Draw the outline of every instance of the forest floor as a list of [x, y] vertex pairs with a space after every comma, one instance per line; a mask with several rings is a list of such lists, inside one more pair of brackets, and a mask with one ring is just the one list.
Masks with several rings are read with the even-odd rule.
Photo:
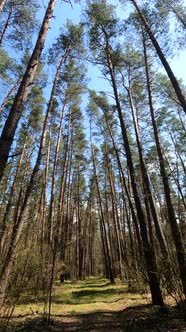
[[83, 331], [88, 332], [101, 331], [116, 332], [141, 332], [145, 331], [164, 332], [186, 332], [186, 322], [183, 317], [183, 311], [173, 305], [172, 301], [167, 302], [167, 306], [163, 309], [158, 306], [152, 306], [150, 303], [150, 296], [146, 293], [141, 295], [133, 290], [129, 291], [121, 282], [112, 285], [105, 279], [97, 278], [93, 278], [88, 280], [76, 282], [65, 282], [62, 284], [57, 283], [54, 289], [54, 293], [52, 301], [52, 318], [49, 326], [43, 316], [43, 304], [34, 298], [22, 298], [15, 307], [10, 319], [7, 318], [6, 312], [2, 313], [0, 324], [0, 331], [39, 332], [46, 332], [50, 331], [57, 332]]

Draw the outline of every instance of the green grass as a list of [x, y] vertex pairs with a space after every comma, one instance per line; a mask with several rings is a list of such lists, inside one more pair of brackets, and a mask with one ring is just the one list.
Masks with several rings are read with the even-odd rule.
[[[75, 330], [80, 331], [102, 331], [106, 330], [111, 332], [120, 331], [135, 332], [139, 331], [144, 332], [144, 326], [148, 327], [145, 331], [151, 331], [150, 326], [153, 331], [173, 331], [172, 327], [176, 323], [170, 320], [170, 329], [168, 325], [169, 319], [175, 318], [176, 322], [179, 327], [179, 331], [186, 331], [183, 327], [185, 326], [182, 318], [178, 321], [176, 311], [161, 312], [159, 306], [146, 305], [150, 302], [150, 295], [144, 300], [139, 293], [129, 293], [126, 287], [120, 280], [116, 280], [116, 284], [112, 285], [105, 279], [96, 277], [82, 281], [74, 282], [65, 282], [61, 285], [58, 281], [54, 286], [52, 308], [52, 325], [47, 326], [47, 316], [43, 314], [43, 303], [41, 297], [37, 303], [27, 294], [21, 299], [20, 303], [16, 306], [8, 326], [10, 329], [6, 331], [36, 331], [40, 332], [45, 331], [54, 331], [58, 332]], [[0, 322], [0, 332], [2, 326], [7, 326], [6, 316]], [[161, 326], [166, 326], [167, 330], [160, 330]]]
[[[121, 281], [117, 280], [116, 284], [113, 285], [106, 279], [95, 277], [83, 281], [71, 282], [65, 282], [61, 284], [57, 281], [53, 289], [52, 304], [52, 315], [73, 315], [93, 312], [106, 311], [118, 311], [129, 305], [133, 305], [141, 303], [146, 303], [139, 294], [134, 294], [128, 293], [125, 285], [121, 283]], [[13, 315], [31, 314], [32, 311], [41, 314], [43, 313], [43, 304], [42, 297], [37, 299], [37, 304], [33, 297], [24, 297], [16, 307]]]

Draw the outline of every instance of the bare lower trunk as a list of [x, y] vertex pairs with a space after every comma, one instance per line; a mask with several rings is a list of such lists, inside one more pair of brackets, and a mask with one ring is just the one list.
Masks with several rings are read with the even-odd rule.
[[166, 170], [165, 164], [166, 164], [164, 156], [162, 150], [156, 121], [153, 103], [152, 96], [150, 79], [148, 62], [146, 46], [144, 42], [144, 46], [145, 66], [146, 70], [147, 86], [149, 102], [151, 117], [156, 145], [159, 160], [160, 170], [161, 175], [164, 189], [165, 196], [169, 221], [176, 250], [177, 258], [179, 266], [180, 273], [180, 277], [182, 282], [183, 291], [186, 298], [186, 255], [183, 240], [178, 226], [174, 209], [172, 201], [170, 188], [168, 176]]
[[140, 227], [144, 253], [149, 281], [150, 288], [152, 297], [152, 303], [155, 304], [162, 305], [164, 304], [161, 292], [156, 261], [155, 255], [153, 249], [150, 244], [148, 238], [146, 223], [146, 219], [140, 199], [139, 193], [138, 191], [135, 173], [130, 146], [129, 142], [126, 128], [123, 117], [117, 89], [113, 67], [111, 58], [110, 53], [110, 47], [107, 34], [103, 27], [102, 27], [105, 37], [106, 41], [106, 45], [105, 50], [106, 50], [107, 62], [111, 80], [117, 108], [123, 139], [128, 167], [130, 175], [131, 183], [132, 188], [139, 222]]
[[[99, 102], [97, 105], [101, 108], [104, 113], [105, 118], [106, 122], [109, 132], [112, 142], [116, 156], [118, 164], [119, 169], [121, 173], [121, 177], [122, 181], [121, 180], [122, 186], [122, 190], [124, 190], [127, 196], [127, 197], [129, 204], [130, 210], [131, 208], [132, 217], [136, 233], [136, 235], [138, 243], [139, 254], [142, 255], [142, 244], [139, 229], [138, 224], [137, 217], [135, 213], [133, 204], [127, 186], [123, 170], [119, 154], [115, 141], [113, 133], [108, 120], [106, 110], [99, 105]], [[97, 101], [98, 100], [94, 100], [95, 104]]]
[[[131, 87], [127, 88], [130, 104], [132, 112], [133, 120], [135, 131], [137, 144], [138, 148], [140, 163], [141, 172], [142, 176], [144, 192], [145, 202], [150, 227], [149, 230], [151, 229], [150, 234], [152, 230], [152, 229], [151, 212], [152, 214], [152, 215], [155, 227], [156, 233], [161, 249], [162, 253], [165, 258], [169, 258], [169, 255], [166, 241], [161, 227], [159, 218], [152, 193], [149, 177], [148, 175], [146, 163], [144, 158], [141, 144], [141, 140], [138, 123], [137, 118], [135, 112], [131, 88], [129, 88]], [[151, 241], [152, 244], [153, 242], [153, 234], [150, 235]], [[148, 210], [150, 206], [151, 214]], [[130, 77], [129, 80], [130, 82]]]
[[35, 183], [36, 176], [39, 170], [40, 164], [41, 162], [43, 149], [45, 144], [46, 130], [48, 119], [48, 114], [47, 112], [45, 119], [41, 141], [39, 150], [35, 166], [31, 175], [29, 183], [25, 193], [25, 196], [20, 211], [19, 216], [16, 223], [14, 225], [10, 242], [8, 252], [4, 261], [0, 277], [0, 309], [2, 306], [4, 301], [5, 295], [6, 290], [9, 282], [10, 274], [11, 273], [14, 260], [16, 253], [17, 246], [20, 239], [20, 238], [25, 221], [25, 215], [29, 199], [31, 195], [33, 187]]
[[113, 272], [111, 256], [110, 251], [107, 234], [106, 229], [102, 204], [101, 198], [101, 194], [100, 192], [98, 179], [97, 172], [95, 155], [93, 146], [92, 139], [91, 128], [90, 130], [90, 136], [91, 146], [92, 158], [93, 162], [94, 174], [96, 185], [98, 199], [98, 203], [100, 218], [100, 227], [101, 231], [103, 248], [105, 259], [105, 260], [107, 271], [109, 274], [109, 276], [111, 283], [114, 283], [114, 276]]
[[58, 156], [61, 138], [62, 126], [64, 116], [65, 108], [65, 102], [63, 106], [62, 112], [58, 134], [55, 151], [54, 162], [52, 176], [52, 180], [50, 198], [49, 214], [48, 219], [48, 226], [49, 232], [48, 239], [49, 243], [52, 242], [53, 236], [53, 219], [54, 203], [54, 199], [55, 185], [57, 168]]
[[9, 280], [12, 267], [16, 253], [17, 246], [20, 239], [20, 238], [25, 221], [25, 215], [29, 199], [31, 195], [40, 166], [42, 158], [44, 146], [45, 146], [46, 133], [47, 129], [49, 113], [48, 110], [46, 113], [40, 145], [37, 158], [35, 164], [34, 168], [31, 175], [29, 183], [26, 190], [24, 198], [17, 221], [14, 225], [10, 242], [8, 252], [4, 261], [0, 277], [0, 307], [2, 306], [4, 301], [6, 289], [8, 285]]
[[117, 204], [116, 200], [116, 196], [115, 187], [113, 181], [112, 174], [111, 165], [108, 153], [108, 150], [106, 146], [106, 164], [108, 171], [108, 175], [110, 187], [111, 197], [112, 211], [113, 221], [115, 233], [116, 242], [117, 246], [117, 250], [116, 250], [118, 258], [119, 270], [120, 279], [122, 279], [122, 264], [121, 245], [121, 237], [120, 226], [118, 218]]

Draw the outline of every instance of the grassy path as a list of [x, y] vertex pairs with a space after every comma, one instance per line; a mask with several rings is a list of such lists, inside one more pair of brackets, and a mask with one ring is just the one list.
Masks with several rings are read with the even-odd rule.
[[106, 279], [97, 278], [93, 278], [88, 280], [76, 282], [66, 282], [62, 284], [57, 283], [54, 289], [52, 311], [52, 322], [51, 326], [46, 326], [43, 321], [43, 306], [42, 302], [35, 303], [35, 299], [31, 298], [27, 299], [23, 298], [20, 304], [15, 308], [9, 329], [6, 331], [27, 331], [31, 332], [50, 331], [62, 331], [66, 332], [75, 331], [93, 331], [124, 332], [133, 332], [154, 331], [158, 332], [178, 331], [182, 332], [186, 331], [186, 327], [182, 315], [179, 311], [172, 308], [167, 311], [161, 311], [159, 307], [154, 307], [150, 305], [150, 298], [143, 298], [140, 294], [128, 292], [125, 285], [118, 281], [115, 285], [111, 285]]

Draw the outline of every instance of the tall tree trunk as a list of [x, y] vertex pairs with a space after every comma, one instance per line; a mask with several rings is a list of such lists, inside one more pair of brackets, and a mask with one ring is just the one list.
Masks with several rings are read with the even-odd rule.
[[114, 276], [113, 272], [111, 256], [108, 241], [104, 216], [102, 204], [101, 195], [99, 187], [99, 183], [97, 173], [96, 161], [95, 156], [94, 149], [92, 141], [91, 127], [91, 123], [90, 126], [90, 138], [92, 157], [94, 173], [95, 180], [97, 193], [98, 199], [98, 204], [100, 215], [100, 223], [102, 239], [103, 249], [105, 258], [106, 266], [107, 270], [108, 268], [109, 277], [112, 284], [116, 281], [114, 281]]
[[132, 202], [126, 182], [125, 177], [122, 166], [119, 154], [115, 141], [113, 133], [110, 125], [108, 119], [106, 111], [103, 107], [100, 106], [96, 99], [94, 99], [94, 101], [102, 110], [104, 114], [106, 123], [112, 142], [116, 156], [119, 169], [121, 173], [122, 183], [122, 191], [124, 188], [125, 193], [126, 193], [129, 204], [130, 210], [131, 208], [132, 217], [135, 228], [138, 243], [138, 247], [140, 255], [142, 255], [142, 244], [139, 230], [137, 217], [134, 210], [133, 202]]
[[[1, 243], [1, 247], [3, 250], [3, 254], [8, 252], [9, 244], [14, 228], [14, 227], [17, 222], [21, 208], [21, 205], [23, 201], [27, 186], [28, 181], [28, 177], [30, 174], [29, 170], [30, 160], [33, 150], [33, 141], [30, 142], [30, 143], [28, 152], [26, 157], [25, 164], [23, 169], [23, 173], [19, 179], [19, 185], [16, 202], [15, 207], [13, 211], [13, 216], [10, 215], [13, 222], [13, 226], [10, 233], [10, 237], [6, 228], [3, 235], [2, 233]], [[8, 210], [10, 207], [10, 212], [11, 214], [11, 201], [10, 203], [8, 202], [7, 204], [10, 204], [10, 206], [8, 206]], [[2, 266], [3, 268], [4, 261], [5, 255]], [[8, 212], [6, 216], [8, 219]], [[21, 169], [18, 170], [21, 171]], [[6, 210], [5, 213], [6, 215]]]
[[150, 244], [148, 238], [146, 223], [146, 219], [140, 199], [139, 193], [137, 187], [137, 185], [133, 163], [131, 151], [126, 128], [123, 117], [116, 84], [114, 71], [111, 58], [110, 51], [110, 47], [107, 34], [104, 28], [102, 27], [106, 42], [105, 48], [107, 60], [107, 63], [109, 71], [116, 103], [123, 139], [126, 155], [128, 168], [129, 170], [132, 188], [140, 227], [144, 253], [149, 281], [150, 288], [152, 297], [152, 303], [159, 305], [165, 305], [164, 304], [161, 292], [155, 255], [153, 249]]
[[82, 250], [83, 254], [82, 265], [82, 278], [85, 279], [86, 275], [90, 276], [90, 274], [88, 270], [88, 262], [89, 258], [91, 261], [91, 257], [89, 255], [90, 240], [89, 235], [89, 231], [88, 233], [89, 227], [89, 220], [91, 201], [91, 189], [90, 187], [90, 191], [85, 212], [83, 216], [84, 224], [83, 222], [82, 233]]
[[22, 77], [20, 77], [15, 83], [14, 85], [8, 93], [1, 105], [0, 108], [0, 113], [2, 112], [4, 107], [8, 101], [14, 91], [16, 90], [22, 79]]
[[12, 269], [13, 264], [16, 253], [17, 246], [20, 238], [25, 221], [25, 214], [27, 207], [29, 199], [31, 195], [40, 166], [44, 149], [45, 143], [47, 126], [48, 122], [49, 113], [47, 111], [45, 118], [41, 140], [37, 158], [35, 164], [34, 168], [31, 175], [25, 194], [24, 199], [22, 204], [17, 222], [14, 225], [10, 242], [8, 252], [4, 261], [4, 262], [0, 276], [0, 307], [2, 307], [4, 301], [5, 295], [9, 280]]
[[117, 255], [119, 267], [119, 271], [120, 279], [122, 279], [122, 264], [121, 245], [121, 231], [119, 222], [118, 217], [117, 205], [116, 200], [116, 194], [114, 185], [112, 177], [111, 165], [108, 153], [107, 145], [106, 147], [106, 164], [108, 171], [108, 176], [110, 187], [111, 200], [112, 208], [112, 215], [115, 232], [116, 241], [117, 247]]
[[56, 0], [50, 0], [46, 11], [40, 31], [37, 39], [36, 44], [24, 75], [21, 83], [17, 92], [2, 132], [0, 139], [0, 181], [1, 181], [7, 161], [16, 130], [21, 116], [23, 111], [23, 107], [36, 73], [38, 66], [41, 54], [43, 48], [50, 22], [53, 12], [55, 5]]
[[60, 124], [58, 132], [57, 140], [56, 144], [54, 160], [52, 176], [52, 182], [51, 186], [50, 201], [49, 211], [48, 222], [48, 228], [49, 232], [48, 239], [49, 243], [51, 243], [53, 238], [53, 219], [54, 203], [54, 199], [55, 185], [57, 169], [58, 156], [61, 139], [62, 126], [64, 117], [66, 103], [64, 101], [64, 105], [63, 105], [61, 117]]
[[179, 181], [178, 176], [177, 178], [174, 174], [174, 170], [173, 170], [169, 161], [167, 158], [165, 158], [166, 162], [167, 166], [168, 165], [171, 175], [172, 173], [172, 178], [173, 178], [176, 185], [178, 189], [178, 191], [181, 197], [183, 206], [184, 206], [185, 212], [186, 210], [186, 203], [182, 187]]
[[[64, 155], [63, 159], [64, 161], [61, 172], [62, 171], [60, 187], [60, 192], [58, 202], [58, 214], [57, 218], [58, 226], [58, 231], [59, 235], [58, 236], [62, 244], [64, 241], [64, 231], [62, 225], [64, 226], [64, 206], [65, 190], [67, 182], [68, 170], [68, 163], [70, 148], [69, 149], [70, 139], [70, 132], [71, 120], [70, 122], [71, 114], [71, 108], [69, 112], [69, 117], [67, 133], [67, 137]], [[63, 234], [62, 232], [63, 230]]]
[[177, 155], [178, 155], [179, 158], [185, 175], [186, 177], [186, 165], [185, 165], [180, 153], [179, 148], [177, 148], [177, 142], [176, 142], [172, 132], [171, 129], [170, 130], [167, 124], [167, 128], [172, 141]]
[[0, 38], [0, 46], [2, 46], [3, 40], [7, 29], [9, 24], [10, 18], [11, 20], [12, 13], [14, 6], [12, 3], [9, 13], [9, 14], [8, 16], [2, 32]]
[[[169, 255], [166, 241], [160, 224], [159, 218], [152, 193], [149, 177], [148, 175], [146, 163], [144, 158], [141, 144], [141, 140], [138, 123], [137, 116], [136, 117], [134, 106], [132, 94], [131, 87], [127, 88], [128, 87], [125, 87], [128, 93], [129, 100], [131, 108], [133, 120], [135, 131], [138, 150], [139, 155], [142, 178], [144, 190], [145, 204], [146, 204], [149, 223], [150, 228], [152, 229], [152, 222], [150, 221], [151, 217], [150, 213], [148, 213], [148, 201], [150, 206], [150, 207], [153, 218], [154, 223], [158, 240], [160, 245], [163, 256], [167, 258], [169, 257]], [[151, 233], [151, 241], [153, 241], [153, 236]], [[130, 82], [130, 78], [129, 76], [129, 80]]]
[[[43, 242], [44, 243], [47, 238], [48, 234], [47, 221], [47, 192], [48, 178], [49, 170], [50, 158], [51, 146], [51, 142], [52, 130], [50, 125], [49, 132], [48, 144], [46, 160], [46, 164], [43, 177], [43, 190], [42, 209], [42, 225], [41, 242]], [[43, 254], [42, 252], [41, 255]]]
[[181, 15], [175, 7], [170, 4], [169, 5], [172, 11], [175, 15], [177, 19], [177, 20], [181, 22], [183, 28], [186, 29], [186, 22], [183, 16], [181, 16]]
[[[60, 192], [60, 208], [61, 212], [60, 221], [60, 227], [59, 231], [61, 235], [61, 260], [66, 263], [67, 261], [68, 263], [68, 256], [67, 249], [70, 233], [69, 235], [69, 230], [71, 221], [72, 211], [71, 203], [71, 198], [72, 192], [71, 194], [72, 186], [71, 188], [72, 176], [72, 165], [73, 143], [73, 128], [71, 128], [71, 108], [69, 111], [68, 129], [67, 142], [65, 153], [65, 158], [68, 160], [66, 160], [63, 168], [63, 172], [61, 185]], [[65, 188], [66, 186], [66, 210], [64, 214], [63, 212], [64, 206]]]
[[176, 250], [177, 258], [179, 266], [180, 273], [180, 277], [182, 282], [183, 291], [186, 298], [186, 257], [183, 240], [178, 226], [172, 201], [171, 197], [171, 193], [169, 183], [167, 172], [166, 173], [165, 161], [160, 142], [160, 140], [156, 120], [155, 115], [152, 96], [151, 87], [151, 83], [148, 62], [147, 53], [145, 39], [143, 43], [144, 49], [144, 53], [146, 73], [147, 87], [149, 102], [150, 111], [154, 134], [159, 161], [161, 177], [162, 179], [164, 190], [166, 202], [169, 221]]
[[146, 31], [148, 34], [151, 41], [155, 48], [157, 53], [170, 80], [174, 89], [180, 104], [182, 107], [185, 113], [186, 113], [186, 99], [184, 95], [181, 90], [180, 86], [177, 79], [174, 74], [168, 62], [165, 57], [161, 48], [157, 40], [148, 23], [146, 19], [135, 0], [131, 0], [131, 1], [135, 7], [139, 16], [143, 26], [144, 26]]
[[1, 255], [3, 248], [3, 244], [5, 242], [1, 240], [4, 238], [4, 237], [6, 229], [6, 224], [7, 218], [10, 212], [12, 203], [12, 199], [17, 183], [19, 172], [21, 168], [22, 163], [25, 151], [26, 145], [26, 143], [28, 136], [26, 135], [21, 154], [20, 158], [18, 162], [18, 164], [16, 168], [16, 172], [14, 178], [10, 191], [9, 198], [7, 203], [5, 212], [3, 218], [3, 219], [0, 226], [0, 255]]
[[76, 271], [76, 275], [77, 279], [81, 280], [82, 278], [82, 272], [83, 254], [83, 245], [82, 240], [83, 242], [82, 233], [82, 217], [80, 211], [80, 168], [79, 159], [77, 162], [77, 168], [76, 172], [77, 172], [76, 178], [77, 176], [76, 191], [75, 196], [77, 197], [75, 198], [76, 204], [76, 262], [77, 266]]
[[52, 88], [50, 97], [43, 126], [42, 136], [41, 137], [39, 150], [35, 165], [32, 173], [30, 179], [25, 195], [23, 203], [21, 208], [19, 217], [17, 222], [14, 226], [11, 239], [9, 248], [6, 259], [5, 259], [4, 263], [0, 277], [0, 308], [2, 305], [4, 300], [5, 294], [9, 279], [12, 268], [13, 263], [16, 252], [17, 245], [19, 241], [22, 231], [24, 224], [25, 219], [24, 217], [28, 202], [31, 195], [40, 166], [42, 158], [45, 145], [47, 129], [49, 116], [52, 109], [53, 102], [53, 98], [58, 79], [62, 65], [66, 60], [66, 58], [69, 53], [70, 47], [68, 47], [60, 62], [56, 72]]

